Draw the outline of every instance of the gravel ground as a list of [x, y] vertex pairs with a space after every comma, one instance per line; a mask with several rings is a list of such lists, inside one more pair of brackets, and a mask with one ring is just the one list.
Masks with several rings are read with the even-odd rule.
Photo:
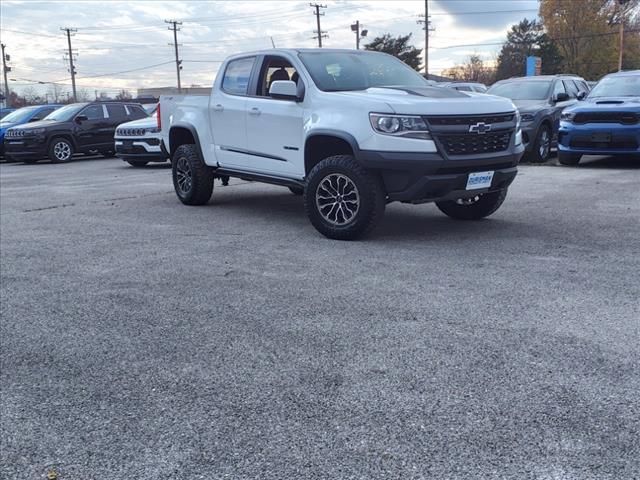
[[301, 200], [283, 188], [236, 181], [226, 188], [217, 183], [211, 203], [204, 207], [186, 207], [177, 202], [166, 166], [133, 169], [117, 159], [79, 161], [64, 165], [0, 165], [1, 326], [0, 331], [1, 440], [0, 479], [43, 479], [51, 469], [63, 480], [132, 479], [633, 479], [640, 478], [640, 163], [597, 158], [578, 168], [524, 165], [503, 207], [490, 220], [468, 223], [449, 220], [432, 205], [390, 205], [379, 228], [363, 242], [335, 242], [321, 237], [305, 218]]

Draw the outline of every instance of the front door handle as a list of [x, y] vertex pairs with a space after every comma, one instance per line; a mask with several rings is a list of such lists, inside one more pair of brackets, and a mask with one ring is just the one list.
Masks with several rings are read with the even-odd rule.
[[217, 104], [213, 107], [213, 111], [220, 112], [222, 112], [224, 109], [223, 105], [219, 104]]
[[261, 114], [261, 110], [259, 108], [255, 107], [254, 107], [250, 109], [249, 114], [257, 116]]

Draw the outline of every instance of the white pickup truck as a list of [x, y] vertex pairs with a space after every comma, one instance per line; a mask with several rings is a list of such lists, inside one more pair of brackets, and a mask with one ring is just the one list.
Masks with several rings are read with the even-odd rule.
[[371, 230], [381, 217], [388, 202], [398, 201], [412, 203], [434, 202], [442, 212], [456, 219], [473, 220], [488, 216], [500, 207], [517, 172], [517, 165], [523, 152], [519, 114], [509, 99], [432, 87], [422, 76], [392, 56], [368, 51], [320, 49], [274, 49], [231, 56], [221, 67], [210, 96], [161, 96], [159, 121], [163, 140], [171, 155], [174, 187], [179, 199], [186, 205], [202, 205], [210, 201], [215, 177], [230, 176], [289, 187], [293, 193], [303, 195], [306, 213], [316, 229], [330, 239], [356, 239]]

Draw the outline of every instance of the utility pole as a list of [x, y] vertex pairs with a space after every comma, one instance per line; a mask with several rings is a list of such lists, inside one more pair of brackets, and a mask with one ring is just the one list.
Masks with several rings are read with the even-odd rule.
[[73, 99], [74, 102], [77, 102], [75, 77], [76, 73], [75, 67], [73, 61], [73, 53], [71, 43], [71, 36], [77, 32], [77, 29], [70, 28], [66, 27], [61, 27], [60, 31], [65, 31], [67, 36], [68, 44], [68, 51], [70, 66], [69, 71], [70, 69], [72, 83]]
[[359, 49], [360, 41], [360, 39], [366, 37], [368, 32], [367, 28], [361, 30], [361, 25], [358, 20], [353, 24], [351, 24], [351, 29], [356, 35], [356, 49]]
[[6, 44], [0, 44], [1, 48], [3, 69], [4, 83], [5, 103], [6, 107], [10, 107], [10, 94], [7, 77], [7, 72], [12, 68], [7, 66], [6, 62], [10, 60], [10, 56], [5, 53]]
[[328, 38], [321, 29], [320, 20], [320, 16], [325, 14], [320, 12], [320, 8], [327, 9], [327, 5], [315, 4], [309, 3], [310, 6], [315, 8], [314, 16], [316, 16], [317, 24], [317, 37], [312, 37], [318, 39], [318, 47], [322, 49], [322, 38]]
[[428, 11], [428, 6], [429, 0], [425, 0], [425, 11], [424, 15], [419, 15], [420, 17], [424, 17], [424, 20], [418, 20], [417, 23], [420, 24], [424, 24], [425, 38], [424, 63], [425, 75], [428, 80], [428, 59], [429, 37], [429, 32], [433, 30], [430, 25], [430, 17]]
[[174, 20], [165, 20], [165, 23], [172, 25], [168, 29], [173, 31], [174, 41], [175, 57], [176, 65], [177, 79], [178, 93], [181, 93], [181, 81], [180, 72], [182, 68], [181, 63], [183, 62], [179, 58], [178, 46], [177, 37], [177, 31], [179, 31], [178, 25], [182, 25], [182, 22]]
[[619, 8], [619, 47], [618, 70], [621, 71], [622, 69], [623, 60], [624, 40], [624, 23], [626, 14], [626, 10], [625, 6], [628, 2], [628, 0], [618, 0]]

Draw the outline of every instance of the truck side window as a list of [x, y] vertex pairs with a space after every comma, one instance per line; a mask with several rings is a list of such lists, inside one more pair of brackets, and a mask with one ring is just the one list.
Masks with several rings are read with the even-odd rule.
[[552, 95], [553, 99], [559, 93], [567, 93], [563, 83], [562, 81], [556, 81], [554, 85], [554, 89]]
[[277, 57], [267, 57], [264, 62], [261, 70], [258, 82], [258, 90], [257, 95], [260, 96], [268, 97], [271, 85], [274, 81], [285, 80], [291, 80], [297, 82], [301, 81], [298, 73], [288, 60], [281, 57]]
[[570, 80], [564, 80], [563, 82], [567, 91], [571, 98], [576, 98], [578, 93], [578, 89], [574, 82]]
[[230, 61], [226, 67], [222, 83], [222, 90], [229, 94], [238, 95], [246, 95], [252, 69], [255, 61], [255, 57], [248, 57]]

